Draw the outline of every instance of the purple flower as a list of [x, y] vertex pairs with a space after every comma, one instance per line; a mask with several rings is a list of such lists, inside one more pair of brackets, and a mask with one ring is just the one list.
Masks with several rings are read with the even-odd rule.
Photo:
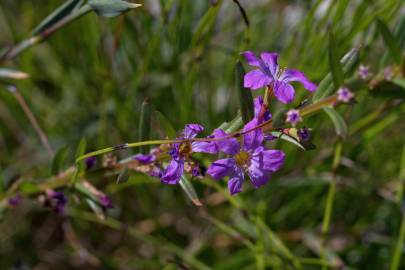
[[97, 196], [99, 197], [99, 201], [102, 207], [107, 208], [105, 209], [109, 208], [113, 208], [113, 205], [111, 200], [106, 194], [102, 193], [101, 193]]
[[294, 109], [290, 109], [286, 114], [286, 122], [288, 122], [292, 124], [294, 126], [300, 122], [302, 121], [299, 110]]
[[340, 102], [347, 103], [351, 101], [354, 97], [354, 95], [348, 88], [344, 87], [340, 88], [339, 88], [338, 92], [337, 90], [338, 99]]
[[360, 78], [364, 80], [368, 78], [370, 74], [369, 72], [369, 68], [368, 66], [360, 65], [358, 70], [358, 74], [360, 77]]
[[[169, 153], [172, 158], [169, 163], [169, 164], [163, 172], [161, 176], [162, 182], [168, 184], [176, 184], [180, 181], [181, 177], [184, 172], [184, 165], [185, 161], [189, 158], [193, 152], [216, 153], [218, 152], [218, 148], [216, 144], [211, 142], [205, 142], [201, 141], [195, 142], [190, 142], [186, 141], [181, 143], [175, 143]], [[195, 137], [203, 131], [203, 126], [196, 124], [187, 124], [182, 135], [179, 139], [191, 139]]]
[[311, 135], [310, 136], [310, 132], [308, 128], [300, 128], [302, 129], [298, 129], [297, 134], [301, 142], [302, 141], [307, 141], [309, 140]]
[[292, 102], [294, 98], [295, 91], [290, 82], [296, 81], [301, 83], [306, 89], [312, 92], [316, 90], [317, 86], [306, 78], [303, 72], [297, 70], [280, 68], [278, 64], [278, 53], [261, 52], [260, 58], [256, 57], [254, 53], [250, 51], [247, 51], [242, 53], [249, 65], [259, 68], [245, 74], [244, 79], [244, 87], [249, 88], [253, 90], [268, 86], [272, 87], [275, 95], [278, 100], [285, 104]]
[[67, 203], [67, 198], [64, 194], [63, 192], [55, 191], [51, 190], [46, 192], [46, 198], [44, 202], [44, 206], [52, 209], [57, 213], [63, 213], [66, 205]]
[[264, 103], [262, 96], [259, 96], [255, 98], [254, 103], [254, 116], [257, 120], [258, 118], [258, 124], [262, 124], [262, 123], [267, 121], [271, 119], [272, 117], [267, 107]]
[[[268, 150], [261, 146], [264, 138], [263, 133], [261, 129], [256, 129], [243, 135], [242, 140], [242, 147], [239, 143], [235, 144], [234, 141], [223, 141], [222, 144], [230, 144], [226, 147], [222, 147], [227, 149], [227, 153], [231, 157], [218, 160], [212, 163], [206, 172], [217, 180], [229, 175], [228, 187], [229, 191], [233, 195], [242, 191], [242, 185], [246, 174], [248, 175], [254, 187], [258, 188], [268, 182], [272, 173], [280, 169], [284, 161], [285, 155], [282, 151], [276, 150]], [[245, 132], [252, 129], [258, 125], [258, 119], [254, 119], [245, 125], [243, 131]]]
[[89, 170], [96, 166], [97, 162], [97, 158], [93, 156], [94, 157], [89, 157], [85, 159], [86, 168]]
[[156, 156], [151, 154], [138, 154], [136, 155], [132, 158], [138, 161], [138, 162], [145, 165], [148, 164], [152, 163], [156, 160]]
[[21, 195], [18, 194], [8, 199], [8, 204], [13, 207], [15, 207], [19, 205], [22, 201], [22, 199]]

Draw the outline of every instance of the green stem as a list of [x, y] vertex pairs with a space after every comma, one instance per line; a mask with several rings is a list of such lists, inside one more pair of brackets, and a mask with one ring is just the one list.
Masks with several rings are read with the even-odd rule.
[[[326, 250], [325, 243], [326, 237], [329, 232], [330, 222], [332, 214], [333, 209], [333, 205], [336, 191], [336, 170], [340, 164], [342, 149], [342, 142], [339, 140], [336, 144], [335, 148], [334, 157], [332, 165], [332, 172], [333, 176], [328, 188], [328, 192], [326, 200], [326, 206], [324, 212], [322, 225], [323, 245], [322, 255], [321, 256], [323, 260], [326, 260], [325, 255], [326, 257]], [[321, 268], [326, 269], [326, 265]]]
[[399, 235], [398, 238], [395, 248], [394, 253], [392, 260], [391, 267], [390, 265], [390, 270], [398, 270], [399, 268], [403, 246], [405, 239], [405, 214], [402, 214], [402, 218]]

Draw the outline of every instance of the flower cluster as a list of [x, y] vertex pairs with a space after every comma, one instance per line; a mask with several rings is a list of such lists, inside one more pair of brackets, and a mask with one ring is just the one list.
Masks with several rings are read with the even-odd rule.
[[[193, 153], [202, 153], [221, 156], [221, 158], [211, 163], [206, 170], [207, 174], [217, 181], [229, 176], [228, 185], [229, 192], [233, 195], [241, 192], [245, 178], [249, 179], [254, 188], [258, 188], [267, 183], [275, 172], [281, 169], [284, 163], [285, 155], [283, 151], [268, 148], [266, 143], [277, 138], [270, 132], [266, 132], [265, 126], [270, 123], [272, 116], [268, 108], [269, 102], [268, 98], [274, 95], [283, 104], [291, 103], [294, 99], [295, 91], [290, 82], [300, 82], [304, 88], [312, 92], [318, 87], [312, 82], [300, 71], [292, 69], [283, 68], [278, 65], [278, 54], [265, 52], [260, 54], [260, 58], [250, 51], [242, 53], [249, 65], [258, 68], [245, 74], [244, 79], [244, 87], [253, 90], [265, 88], [265, 99], [261, 96], [256, 97], [254, 101], [254, 117], [243, 128], [240, 132], [228, 133], [221, 129], [215, 129], [212, 134], [204, 138], [197, 138], [204, 130], [203, 126], [196, 124], [187, 124], [181, 134], [176, 138], [175, 142], [169, 145], [162, 145], [154, 149], [148, 154], [139, 154], [132, 157], [135, 164], [134, 169], [160, 178], [161, 182], [167, 184], [178, 184], [186, 173], [196, 177], [204, 173], [205, 169], [193, 157]], [[298, 110], [293, 109], [288, 112], [286, 121], [295, 126], [302, 120]], [[309, 138], [308, 129], [301, 129], [303, 137]]]

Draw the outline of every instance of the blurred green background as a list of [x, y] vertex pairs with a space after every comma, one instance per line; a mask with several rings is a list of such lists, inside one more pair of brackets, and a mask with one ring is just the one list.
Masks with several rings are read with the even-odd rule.
[[[324, 112], [304, 119], [303, 126], [312, 128], [315, 151], [304, 151], [282, 140], [271, 146], [287, 153], [286, 164], [269, 184], [258, 190], [246, 185], [243, 193], [231, 198], [227, 196], [226, 181], [215, 183], [209, 178], [193, 181], [203, 207], [194, 206], [179, 186], [167, 186], [141, 174], [132, 173], [127, 183], [116, 184], [117, 172], [100, 169], [89, 178], [92, 184], [112, 198], [115, 207], [107, 212], [108, 219], [97, 218], [75, 190], [67, 189], [69, 203], [66, 215], [58, 215], [42, 207], [35, 196], [24, 199], [20, 206], [3, 209], [0, 225], [0, 269], [342, 269], [390, 269], [401, 225], [402, 186], [404, 180], [405, 154], [405, 106], [401, 97], [372, 96], [369, 87], [354, 73], [345, 79], [356, 96], [357, 104], [338, 108], [348, 127], [348, 136], [342, 141], [342, 156], [335, 178], [332, 169], [334, 145], [339, 139], [332, 123]], [[334, 31], [339, 58], [354, 47], [361, 49], [360, 63], [370, 67], [371, 79], [379, 77], [386, 67], [395, 63], [387, 57], [387, 48], [375, 26], [375, 18], [380, 18], [399, 39], [403, 51], [405, 33], [397, 26], [404, 21], [405, 6], [402, 0], [346, 0], [314, 1], [240, 0], [249, 20], [248, 28], [235, 1], [154, 0], [141, 2], [143, 6], [115, 18], [104, 18], [91, 13], [64, 27], [45, 42], [24, 52], [13, 60], [2, 63], [2, 67], [18, 69], [31, 75], [27, 80], [14, 81], [55, 150], [67, 147], [67, 156], [63, 162], [64, 169], [73, 164], [75, 152], [81, 138], [87, 138], [87, 151], [138, 140], [141, 103], [146, 99], [179, 130], [187, 123], [201, 123], [206, 129], [205, 135], [223, 122], [232, 120], [238, 112], [238, 98], [235, 86], [235, 64], [243, 50], [279, 52], [281, 65], [303, 70], [317, 84], [328, 72], [328, 33]], [[1, 193], [6, 192], [15, 181], [39, 183], [52, 175], [49, 157], [29, 121], [12, 94], [0, 83], [0, 165]], [[64, 1], [40, 1], [0, 0], [0, 50], [27, 38], [38, 23]], [[337, 182], [328, 235], [321, 234], [325, 203], [332, 179]], [[152, 138], [158, 139], [167, 136], [156, 120], [152, 119]], [[310, 94], [298, 85], [296, 102], [287, 107], [295, 107]], [[284, 112], [285, 106], [275, 102], [270, 108], [273, 114]], [[136, 151], [114, 153], [123, 158]], [[405, 269], [405, 259], [396, 269]]]

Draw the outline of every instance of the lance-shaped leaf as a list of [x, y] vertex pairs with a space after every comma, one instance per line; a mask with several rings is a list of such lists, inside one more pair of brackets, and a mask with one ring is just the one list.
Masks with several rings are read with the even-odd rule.
[[316, 148], [317, 147], [313, 144], [312, 144], [310, 140], [304, 141], [301, 140], [298, 135], [298, 130], [295, 128], [292, 128], [288, 129], [288, 135], [286, 132], [278, 131], [272, 131], [271, 134], [272, 135], [278, 138], [286, 141], [291, 143], [295, 145], [303, 150], [312, 150]]
[[243, 121], [245, 124], [247, 123], [253, 118], [254, 114], [253, 103], [253, 99], [252, 94], [250, 90], [244, 87], [244, 79], [245, 71], [241, 62], [239, 60], [236, 64], [235, 77], [235, 87], [238, 93], [239, 102], [241, 114]]
[[324, 107], [323, 110], [325, 111], [332, 121], [334, 125], [336, 133], [338, 136], [345, 137], [347, 134], [347, 126], [344, 120], [341, 116], [336, 110], [331, 107]]
[[122, 183], [123, 183], [127, 182], [130, 176], [129, 171], [127, 166], [125, 166], [120, 172], [117, 178], [116, 182], [117, 184]]
[[0, 69], [0, 78], [3, 79], [15, 79], [19, 80], [28, 78], [29, 76], [30, 75], [26, 73], [21, 71], [11, 69], [1, 68]]
[[88, 0], [88, 4], [92, 9], [94, 11], [99, 15], [105, 17], [114, 17], [126, 12], [130, 10], [141, 6], [141, 4], [130, 3], [125, 1], [119, 0]]
[[192, 40], [192, 47], [195, 47], [200, 41], [205, 38], [212, 28], [219, 12], [222, 1], [221, 2], [217, 4], [210, 7], [208, 11], [207, 11], [199, 22], [194, 33]]
[[32, 31], [31, 35], [36, 35], [42, 32], [53, 25], [72, 12], [78, 8], [82, 5], [84, 1], [82, 0], [68, 0], [60, 6], [53, 12], [48, 16]]
[[383, 38], [384, 42], [388, 49], [390, 55], [393, 61], [397, 64], [401, 64], [402, 59], [402, 55], [400, 47], [398, 42], [384, 22], [377, 18], [376, 22], [378, 31], [379, 31]]
[[328, 52], [329, 66], [332, 73], [332, 76], [334, 84], [334, 88], [336, 89], [344, 84], [344, 77], [342, 68], [338, 58], [338, 55], [337, 48], [333, 32], [331, 31], [329, 34], [329, 43]]
[[[141, 109], [140, 119], [139, 126], [139, 141], [146, 141], [150, 139], [151, 119], [151, 106], [148, 100], [149, 99], [145, 99], [142, 104]], [[144, 146], [140, 148], [140, 152], [146, 154], [149, 150], [149, 146]]]
[[196, 192], [194, 187], [188, 178], [184, 175], [183, 175], [179, 183], [181, 187], [192, 202], [197, 206], [201, 206], [203, 205], [199, 199]]
[[[84, 136], [80, 141], [77, 148], [75, 158], [76, 159], [81, 156], [85, 154], [87, 145], [87, 142]], [[83, 170], [84, 172], [84, 159], [76, 164], [76, 168], [74, 174], [72, 175], [71, 182], [73, 184], [75, 184], [79, 175]]]
[[55, 175], [55, 174], [59, 173], [62, 169], [67, 156], [68, 150], [69, 149], [68, 146], [63, 146], [65, 147], [60, 148], [55, 155], [52, 161], [51, 168], [51, 174]]
[[[397, 40], [400, 50], [405, 50], [405, 16], [401, 16], [403, 17], [401, 18], [396, 26], [395, 32], [394, 34], [395, 40]], [[390, 52], [388, 51], [386, 52], [385, 52], [380, 62], [380, 68], [384, 68], [385, 67], [389, 64]]]
[[[328, 73], [325, 77], [320, 83], [312, 99], [314, 103], [325, 97], [331, 94], [336, 90], [333, 81], [332, 73]], [[344, 76], [346, 77], [353, 72], [358, 63], [359, 57], [359, 51], [357, 48], [353, 48], [340, 60], [341, 66], [342, 64], [343, 72]]]

